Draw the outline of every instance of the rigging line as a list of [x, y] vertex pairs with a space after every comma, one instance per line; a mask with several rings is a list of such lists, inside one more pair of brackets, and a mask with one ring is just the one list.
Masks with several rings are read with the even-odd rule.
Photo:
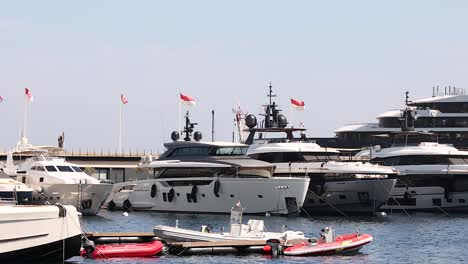
[[[322, 200], [331, 207], [340, 213], [346, 218], [350, 219], [349, 215], [348, 215], [340, 210], [324, 199], [320, 198], [320, 196], [319, 196], [313, 192], [308, 189], [308, 190], [306, 191], [311, 193], [321, 200]], [[359, 232], [359, 230], [356, 224], [351, 222], [350, 223], [353, 227], [358, 234]]]
[[[98, 254], [105, 259], [108, 259], [108, 257], [106, 256], [95, 247], [94, 243], [89, 243], [90, 242], [91, 242], [86, 235], [82, 232], [81, 231], [81, 235], [82, 239], [85, 239]], [[81, 226], [82, 226], [86, 229], [85, 224], [81, 222], [80, 221], [81, 225], [77, 224], [73, 218], [71, 217], [70, 217], [75, 225], [77, 227], [81, 230]]]
[[389, 193], [391, 198], [399, 205], [397, 206], [400, 206], [402, 211], [409, 217], [411, 217], [409, 213], [402, 207], [399, 201], [395, 199], [391, 192], [391, 189], [389, 192], [388, 188], [387, 190], [385, 186], [379, 178], [379, 181], [382, 185], [385, 190]]
[[[440, 207], [433, 203], [431, 204], [434, 206], [438, 209], [443, 213], [447, 215], [451, 215], [449, 213], [444, 210]], [[404, 182], [399, 179], [396, 180], [398, 180], [404, 184], [407, 188], [408, 188], [412, 187], [410, 186]], [[395, 198], [394, 200], [396, 201]]]

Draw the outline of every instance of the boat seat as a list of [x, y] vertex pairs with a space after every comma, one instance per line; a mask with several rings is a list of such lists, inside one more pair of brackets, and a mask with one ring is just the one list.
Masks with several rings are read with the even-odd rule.
[[256, 220], [250, 219], [247, 224], [250, 228], [250, 231], [263, 232], [264, 232], [264, 221], [262, 220]]

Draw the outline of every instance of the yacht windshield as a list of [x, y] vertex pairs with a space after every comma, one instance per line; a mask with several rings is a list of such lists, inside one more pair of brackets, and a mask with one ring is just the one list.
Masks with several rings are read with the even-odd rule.
[[47, 171], [50, 172], [55, 172], [58, 170], [54, 167], [56, 166], [45, 166]]
[[248, 147], [218, 147], [220, 148], [216, 148], [213, 155], [220, 156], [224, 156], [241, 155], [245, 155], [247, 152]]
[[82, 172], [82, 171], [79, 167], [75, 166], [72, 166], [73, 170], [76, 172]]
[[175, 156], [204, 156], [208, 155], [212, 148], [210, 147], [187, 147], [183, 148], [178, 148], [176, 149], [169, 155], [170, 157]]
[[61, 172], [74, 172], [72, 168], [68, 166], [57, 166], [58, 170]]

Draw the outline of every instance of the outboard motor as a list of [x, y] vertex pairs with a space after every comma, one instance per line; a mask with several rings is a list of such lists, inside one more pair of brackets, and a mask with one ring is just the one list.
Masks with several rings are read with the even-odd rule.
[[322, 229], [321, 237], [322, 237], [325, 243], [333, 243], [335, 240], [335, 231], [330, 227], [324, 227], [326, 228]]

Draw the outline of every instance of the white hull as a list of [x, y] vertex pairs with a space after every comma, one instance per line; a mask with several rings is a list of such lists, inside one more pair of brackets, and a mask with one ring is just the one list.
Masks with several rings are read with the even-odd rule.
[[33, 198], [30, 204], [41, 205], [47, 201], [53, 204], [58, 203], [65, 205], [73, 205], [84, 215], [95, 215], [99, 213], [100, 209], [105, 201], [110, 196], [112, 189], [112, 185], [108, 184], [51, 184], [49, 185], [46, 184], [32, 187], [36, 190], [41, 190], [33, 192]]
[[306, 239], [302, 232], [296, 232], [290, 231], [282, 233], [276, 232], [253, 232], [253, 235], [248, 234], [247, 232], [242, 235], [237, 237], [231, 236], [229, 232], [221, 233], [211, 233], [196, 231], [185, 229], [167, 226], [157, 225], [153, 230], [154, 234], [158, 237], [163, 239], [166, 241], [180, 241], [184, 242], [189, 241], [200, 241], [204, 242], [225, 241], [245, 240], [254, 241], [265, 241], [270, 239], [291, 240], [296, 240], [301, 239], [305, 241]]
[[[262, 178], [219, 178], [219, 191], [217, 196], [215, 192], [216, 179], [200, 177], [200, 178], [157, 179], [132, 182], [137, 184], [131, 193], [129, 193], [129, 201], [133, 210], [143, 210], [177, 212], [216, 213], [229, 213], [233, 204], [240, 201], [245, 208], [244, 213], [251, 214], [263, 214], [267, 213], [281, 215], [296, 213], [303, 205], [310, 178], [286, 177]], [[189, 198], [193, 189], [193, 185], [185, 186], [171, 186], [166, 182], [172, 182], [174, 181], [185, 181], [191, 183], [198, 181], [204, 181], [208, 183], [207, 185], [197, 185], [196, 202]], [[172, 188], [174, 195], [172, 201], [169, 201], [168, 197]], [[155, 184], [156, 191], [153, 198], [151, 196], [151, 190]]]
[[353, 214], [354, 213], [374, 213], [380, 209], [386, 202], [391, 195], [391, 192], [395, 185], [397, 179], [367, 179], [365, 180], [327, 182], [322, 186], [313, 186], [311, 182], [310, 189], [305, 201], [304, 208], [309, 214], [330, 213], [337, 214], [340, 212]]
[[[443, 187], [414, 187], [404, 188], [398, 187], [400, 188], [395, 188], [390, 199], [386, 204], [382, 206], [382, 210], [419, 210], [423, 211], [427, 210], [434, 211], [464, 211], [464, 212], [468, 211], [468, 192], [450, 192], [447, 198]], [[406, 191], [409, 194], [405, 195]]]
[[[13, 206], [5, 205], [0, 207], [0, 260], [9, 260], [14, 259], [24, 261], [43, 258], [49, 258], [65, 255], [66, 259], [78, 254], [81, 243], [81, 233], [79, 220], [77, 210], [72, 206], [64, 206], [65, 214], [63, 214], [58, 206]], [[62, 250], [65, 243], [65, 251]]]

